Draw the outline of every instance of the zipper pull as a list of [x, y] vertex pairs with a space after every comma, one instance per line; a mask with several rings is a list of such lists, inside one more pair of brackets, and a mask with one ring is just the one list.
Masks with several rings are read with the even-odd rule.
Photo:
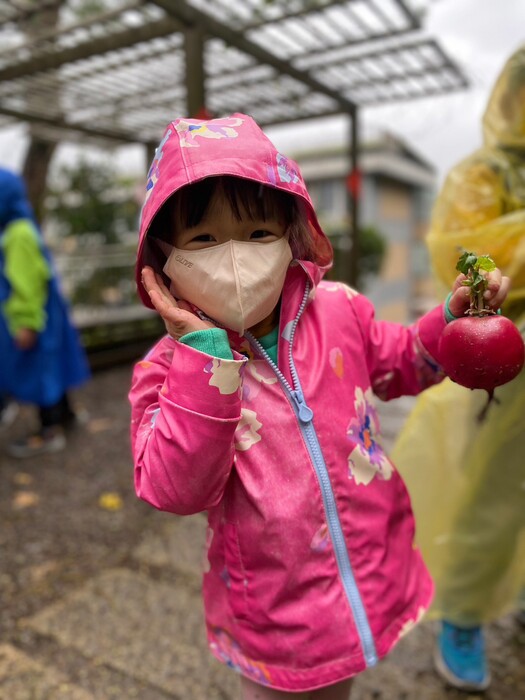
[[308, 423], [312, 421], [313, 417], [313, 412], [308, 406], [305, 401], [304, 396], [301, 390], [297, 390], [292, 392], [292, 396], [296, 404], [298, 410], [298, 414], [299, 420], [303, 423]]

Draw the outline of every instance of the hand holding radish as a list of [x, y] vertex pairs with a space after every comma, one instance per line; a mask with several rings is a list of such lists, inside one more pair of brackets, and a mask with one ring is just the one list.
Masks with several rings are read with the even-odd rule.
[[456, 267], [460, 274], [455, 281], [447, 309], [457, 318], [445, 327], [440, 340], [439, 351], [441, 365], [448, 376], [455, 382], [471, 389], [486, 389], [491, 402], [495, 388], [512, 380], [522, 369], [525, 358], [525, 349], [522, 337], [517, 328], [509, 319], [496, 313], [507, 295], [510, 285], [509, 278], [502, 275], [489, 255], [479, 256], [465, 251], [460, 258]]
[[[482, 292], [483, 305], [495, 313], [501, 307], [507, 295], [510, 288], [510, 279], [506, 276], [502, 276], [501, 272], [494, 264], [494, 269], [487, 271], [485, 276], [486, 284], [486, 288]], [[449, 301], [449, 310], [457, 318], [464, 316], [467, 311], [472, 308], [472, 301], [471, 288], [468, 282], [468, 278], [466, 274], [462, 272], [457, 276], [452, 289], [452, 295]]]

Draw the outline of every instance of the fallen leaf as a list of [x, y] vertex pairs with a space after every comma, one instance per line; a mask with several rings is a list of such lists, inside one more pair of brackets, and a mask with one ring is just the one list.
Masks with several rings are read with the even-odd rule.
[[99, 498], [98, 504], [102, 508], [106, 510], [112, 511], [116, 511], [122, 509], [123, 505], [123, 501], [121, 497], [118, 493], [114, 492], [104, 492]]
[[12, 503], [15, 509], [22, 509], [35, 506], [39, 503], [40, 499], [37, 493], [29, 491], [19, 491], [14, 495]]
[[23, 472], [18, 472], [13, 476], [13, 480], [15, 484], [23, 486], [29, 485], [33, 483], [34, 479], [31, 475]]
[[114, 423], [111, 419], [105, 418], [101, 418], [97, 419], [94, 419], [89, 422], [87, 427], [87, 431], [92, 434], [94, 434], [108, 430], [112, 428]]

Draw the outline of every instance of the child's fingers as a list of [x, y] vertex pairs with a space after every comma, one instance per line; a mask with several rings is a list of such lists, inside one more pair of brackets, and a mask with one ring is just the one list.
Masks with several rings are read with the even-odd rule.
[[456, 278], [452, 287], [452, 294], [449, 300], [449, 310], [454, 316], [459, 317], [463, 315], [469, 305], [469, 290], [463, 283], [467, 276], [461, 273]]
[[173, 296], [169, 290], [166, 286], [162, 277], [159, 273], [155, 273], [155, 278], [157, 285], [163, 294], [166, 298], [173, 299]]
[[458, 286], [454, 285], [452, 293], [449, 302], [449, 309], [453, 316], [458, 317], [462, 317], [470, 305], [470, 300], [469, 287], [459, 284]]
[[150, 298], [155, 308], [164, 321], [169, 334], [174, 338], [178, 338], [182, 335], [188, 332], [189, 325], [194, 317], [185, 310], [178, 307], [174, 300], [168, 301], [158, 290], [154, 289], [150, 291]]
[[141, 281], [147, 292], [150, 287], [155, 285], [156, 283], [154, 270], [149, 266], [144, 266], [141, 271]]
[[160, 289], [156, 288], [151, 288], [148, 292], [151, 301], [154, 307], [163, 318], [165, 318], [169, 311], [177, 307], [176, 302], [172, 299], [171, 301], [164, 295]]
[[456, 278], [453, 285], [452, 290], [453, 294], [457, 289], [464, 287], [464, 281], [467, 277], [462, 273], [461, 272]]
[[486, 275], [487, 288], [484, 294], [485, 297], [488, 298], [494, 294], [499, 288], [502, 282], [502, 272], [497, 268]]
[[[487, 287], [483, 295], [485, 303], [492, 309], [498, 309], [502, 305], [506, 298], [510, 288], [510, 279], [502, 274], [500, 269], [497, 268], [486, 275]], [[469, 285], [464, 285], [465, 275], [461, 274], [457, 276], [453, 285], [452, 292], [453, 293], [449, 303], [449, 308], [454, 315], [458, 315], [456, 312], [461, 310], [461, 315], [468, 308], [467, 301], [470, 291]]]
[[189, 303], [184, 300], [179, 300], [177, 303], [180, 309], [184, 309], [190, 313], [194, 314], [193, 310]]
[[150, 298], [152, 305], [163, 319], [169, 334], [176, 339], [187, 333], [198, 330], [213, 328], [213, 324], [202, 320], [195, 314], [189, 304], [184, 301], [176, 301], [165, 284], [161, 276], [147, 265], [142, 272], [142, 282]]
[[155, 273], [151, 267], [143, 267], [141, 274], [141, 279], [143, 287], [151, 298], [152, 291], [157, 291], [159, 294], [161, 291], [158, 284]]
[[[168, 306], [177, 306], [176, 302], [164, 283], [161, 276], [150, 267], [148, 266], [142, 269], [142, 282], [144, 287], [156, 309], [160, 312], [159, 304], [163, 300]], [[156, 302], [153, 301], [153, 295], [155, 296]]]
[[150, 289], [149, 293], [150, 299], [154, 307], [164, 321], [167, 331], [173, 338], [178, 339], [183, 335], [194, 330], [198, 330], [203, 324], [195, 315], [185, 309], [179, 307], [177, 303], [169, 293], [167, 295], [158, 287]]
[[501, 272], [498, 280], [493, 280], [489, 282], [489, 286], [484, 295], [487, 302], [491, 308], [496, 309], [500, 308], [507, 296], [510, 289], [510, 278], [506, 276], [501, 276]]

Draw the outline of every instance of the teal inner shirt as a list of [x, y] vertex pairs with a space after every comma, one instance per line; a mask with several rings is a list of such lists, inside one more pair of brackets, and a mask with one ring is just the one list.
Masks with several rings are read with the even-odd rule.
[[[221, 359], [233, 359], [233, 355], [228, 340], [227, 334], [225, 330], [220, 328], [210, 328], [210, 329], [195, 331], [182, 336], [178, 341], [197, 350]], [[279, 328], [277, 325], [270, 333], [258, 339], [260, 343], [273, 362], [277, 364], [277, 357]]]
[[278, 338], [279, 331], [279, 327], [277, 325], [271, 332], [265, 335], [258, 339], [260, 343], [264, 349], [268, 354], [273, 362], [277, 365]]

